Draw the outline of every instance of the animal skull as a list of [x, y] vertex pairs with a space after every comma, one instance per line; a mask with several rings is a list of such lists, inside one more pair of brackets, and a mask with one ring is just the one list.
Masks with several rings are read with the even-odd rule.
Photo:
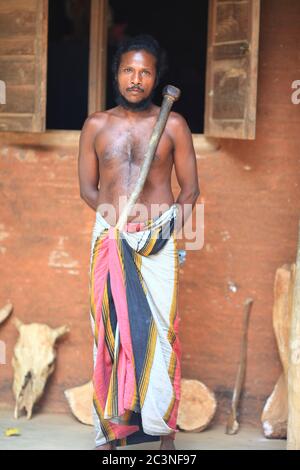
[[16, 400], [14, 416], [18, 418], [21, 410], [24, 408], [27, 413], [27, 419], [31, 418], [34, 405], [42, 395], [48, 378], [54, 370], [55, 366], [56, 351], [54, 347], [57, 339], [69, 332], [68, 326], [63, 326], [53, 329], [47, 325], [38, 323], [24, 324], [17, 318], [14, 321], [16, 327], [19, 332], [19, 337], [15, 346], [12, 362], [14, 373], [13, 391]]

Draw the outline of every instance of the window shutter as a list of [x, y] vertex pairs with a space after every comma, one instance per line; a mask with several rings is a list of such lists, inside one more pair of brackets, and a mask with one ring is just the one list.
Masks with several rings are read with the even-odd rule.
[[0, 104], [0, 131], [45, 131], [46, 91], [47, 49], [48, 19], [48, 0], [0, 0], [0, 79], [6, 84], [6, 104]]
[[210, 0], [208, 38], [205, 113], [205, 134], [209, 136], [233, 138], [255, 139], [257, 82], [258, 50], [259, 33], [260, 0]]

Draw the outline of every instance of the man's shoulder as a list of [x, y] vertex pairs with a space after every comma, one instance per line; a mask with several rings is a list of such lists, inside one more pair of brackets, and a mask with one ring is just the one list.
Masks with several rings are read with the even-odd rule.
[[86, 118], [84, 123], [84, 127], [94, 128], [95, 130], [99, 129], [108, 123], [108, 122], [115, 114], [114, 109], [116, 108], [112, 108], [104, 111], [97, 111], [92, 113]]
[[171, 125], [176, 127], [181, 126], [186, 126], [187, 124], [186, 119], [181, 114], [177, 112], [171, 111], [168, 120]]
[[92, 127], [92, 126], [95, 127], [98, 125], [102, 125], [103, 124], [107, 121], [108, 117], [108, 115], [106, 111], [97, 111], [92, 113], [85, 119], [84, 125]]
[[186, 120], [181, 114], [177, 112], [171, 111], [167, 122], [167, 129], [173, 137], [175, 137], [182, 131], [186, 133], [191, 131], [190, 130]]

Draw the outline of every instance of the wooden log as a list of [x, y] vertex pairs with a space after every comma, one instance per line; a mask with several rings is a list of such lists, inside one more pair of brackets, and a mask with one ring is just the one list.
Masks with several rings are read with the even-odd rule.
[[288, 349], [290, 326], [295, 266], [286, 264], [276, 270], [274, 285], [273, 323], [273, 326], [281, 362], [283, 370], [275, 386], [273, 391], [267, 400], [262, 413], [261, 420], [265, 437], [270, 438], [282, 439], [286, 438], [287, 434], [288, 404], [287, 389], [288, 357]]
[[278, 270], [275, 289], [276, 289], [275, 295], [278, 300], [274, 303], [273, 314], [273, 326], [277, 343], [280, 358], [283, 368], [284, 373], [287, 377], [288, 372], [289, 358], [289, 343], [290, 329], [292, 310], [293, 294], [295, 278], [295, 264], [289, 265], [284, 265]]
[[181, 430], [192, 432], [201, 432], [210, 424], [215, 414], [217, 406], [217, 403], [213, 392], [208, 389], [202, 382], [195, 380], [181, 379], [181, 397], [179, 405], [177, 424]]
[[288, 414], [287, 391], [287, 383], [285, 374], [282, 371], [282, 373], [277, 381], [273, 391], [267, 400], [265, 405], [263, 411], [261, 418], [263, 429], [264, 436], [267, 438], [280, 439], [285, 439], [287, 434], [287, 420]]
[[288, 416], [287, 439], [287, 450], [300, 450], [300, 223], [299, 221], [298, 232], [298, 239], [295, 278], [292, 301], [291, 324], [289, 342], [289, 354], [288, 377]]
[[[214, 394], [204, 384], [197, 380], [193, 380], [181, 379], [181, 399], [179, 405], [177, 425], [184, 431], [199, 432], [203, 430], [209, 425], [215, 414], [217, 403]], [[92, 380], [83, 385], [65, 390], [64, 393], [74, 416], [81, 422], [93, 426], [92, 409], [93, 387]]]
[[92, 380], [86, 383], [86, 384], [65, 390], [64, 393], [68, 402], [72, 412], [77, 419], [84, 424], [93, 425], [92, 410], [93, 386]]

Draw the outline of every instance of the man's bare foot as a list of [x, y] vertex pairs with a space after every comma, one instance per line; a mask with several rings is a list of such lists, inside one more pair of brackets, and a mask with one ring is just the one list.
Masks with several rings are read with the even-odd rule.
[[161, 436], [161, 441], [160, 450], [176, 450], [174, 443], [174, 439], [172, 437], [168, 436]]
[[102, 445], [95, 447], [95, 450], [116, 450], [117, 448], [115, 442], [116, 441], [112, 441], [107, 443], [106, 443]]

